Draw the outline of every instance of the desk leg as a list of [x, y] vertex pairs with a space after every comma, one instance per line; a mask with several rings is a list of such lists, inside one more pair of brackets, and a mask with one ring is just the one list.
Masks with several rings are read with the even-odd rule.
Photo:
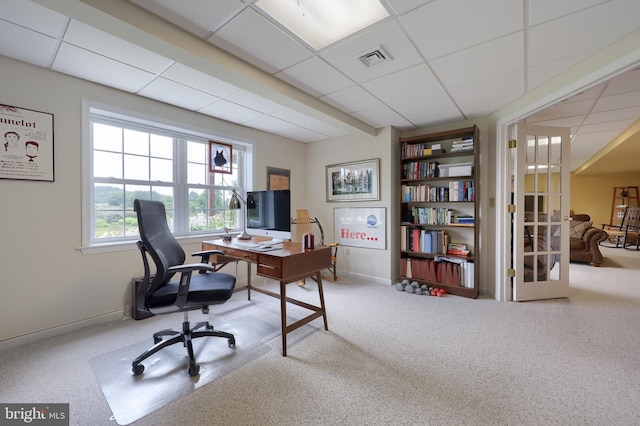
[[286, 297], [286, 283], [280, 281], [280, 290], [281, 312], [281, 323], [282, 345], [282, 354], [285, 358], [287, 355], [287, 335], [286, 302], [287, 304]]
[[319, 272], [318, 271], [316, 280], [317, 282], [319, 294], [320, 304], [321, 307], [324, 324], [324, 329], [328, 331], [328, 324], [327, 320], [325, 304], [323, 290], [321, 273]]
[[250, 300], [251, 300], [251, 262], [247, 261], [247, 299]]

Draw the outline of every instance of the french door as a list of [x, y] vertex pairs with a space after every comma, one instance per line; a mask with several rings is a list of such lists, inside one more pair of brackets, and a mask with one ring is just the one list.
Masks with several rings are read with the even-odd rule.
[[512, 268], [515, 272], [512, 283], [514, 301], [522, 301], [565, 297], [569, 297], [569, 263], [570, 159], [570, 130], [563, 128], [519, 125], [515, 128], [517, 136], [516, 148], [510, 150], [511, 155], [512, 185], [512, 203], [516, 208], [511, 211], [512, 231]]

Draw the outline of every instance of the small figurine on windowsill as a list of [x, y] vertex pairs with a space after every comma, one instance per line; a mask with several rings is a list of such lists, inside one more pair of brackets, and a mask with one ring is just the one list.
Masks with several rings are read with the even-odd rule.
[[232, 240], [232, 236], [229, 233], [229, 232], [231, 228], [227, 227], [224, 227], [225, 235], [222, 237], [223, 241], [230, 241]]

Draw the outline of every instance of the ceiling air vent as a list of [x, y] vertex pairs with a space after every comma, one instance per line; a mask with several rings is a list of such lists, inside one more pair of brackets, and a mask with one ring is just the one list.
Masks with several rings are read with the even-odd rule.
[[391, 56], [386, 52], [382, 46], [377, 46], [377, 47], [364, 53], [358, 54], [358, 59], [368, 67], [370, 67], [392, 60]]

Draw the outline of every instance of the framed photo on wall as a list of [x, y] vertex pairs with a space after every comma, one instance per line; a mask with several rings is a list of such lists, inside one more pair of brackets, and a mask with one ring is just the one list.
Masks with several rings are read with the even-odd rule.
[[209, 143], [209, 164], [211, 172], [217, 173], [232, 174], [232, 145], [216, 141], [210, 140]]
[[380, 199], [379, 186], [379, 159], [367, 160], [326, 166], [326, 198], [328, 202], [349, 201], [371, 201]]
[[0, 133], [2, 137], [2, 145], [0, 145], [0, 178], [20, 180], [47, 181], [54, 182], [54, 129], [53, 114], [12, 106], [0, 104]]

